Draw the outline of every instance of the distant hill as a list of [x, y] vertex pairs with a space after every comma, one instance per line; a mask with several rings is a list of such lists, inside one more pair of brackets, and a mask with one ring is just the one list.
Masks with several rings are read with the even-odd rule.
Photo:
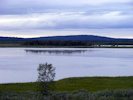
[[25, 38], [21, 38], [13, 37], [0, 37], [0, 41], [13, 41], [17, 40], [15, 41], [21, 40], [25, 40]]
[[112, 41], [119, 40], [117, 41], [121, 40], [119, 41], [125, 40], [129, 40], [133, 41], [133, 39], [128, 39], [124, 38], [126, 39], [117, 38], [113, 38], [100, 36], [88, 35], [71, 35], [67, 36], [57, 36], [45, 37], [31, 38], [22, 38], [8, 37], [0, 37], [0, 41], [23, 41], [38, 40], [70, 40], [79, 41], [77, 40], [82, 41]]
[[116, 38], [112, 38], [100, 36], [88, 35], [71, 35], [69, 36], [58, 36], [46, 37], [34, 38], [32, 39], [43, 40], [72, 40], [77, 41], [75, 40], [86, 41], [108, 41], [121, 40], [133, 40], [133, 39], [122, 39], [118, 38], [120, 39]]

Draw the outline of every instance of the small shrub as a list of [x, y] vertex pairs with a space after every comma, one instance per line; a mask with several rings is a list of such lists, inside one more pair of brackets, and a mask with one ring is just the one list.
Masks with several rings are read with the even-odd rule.
[[[133, 100], [133, 89], [130, 89], [126, 90], [109, 90], [99, 91], [92, 94], [91, 95], [88, 91], [84, 90], [77, 90], [72, 93], [66, 92], [51, 92], [51, 93], [47, 98], [46, 100]], [[44, 97], [38, 92], [27, 91], [21, 92], [18, 93], [9, 91], [4, 91], [6, 92], [0, 92], [0, 100], [44, 100]]]

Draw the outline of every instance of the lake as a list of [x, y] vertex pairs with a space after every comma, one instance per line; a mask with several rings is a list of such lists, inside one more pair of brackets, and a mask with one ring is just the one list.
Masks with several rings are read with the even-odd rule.
[[23, 82], [34, 82], [37, 80], [38, 74], [37, 69], [40, 63], [51, 63], [55, 68], [56, 66], [56, 71], [55, 69], [56, 75], [55, 80], [58, 80], [63, 78], [74, 77], [81, 77], [102, 76], [133, 76], [133, 49], [131, 48], [0, 48], [0, 83], [4, 83]]

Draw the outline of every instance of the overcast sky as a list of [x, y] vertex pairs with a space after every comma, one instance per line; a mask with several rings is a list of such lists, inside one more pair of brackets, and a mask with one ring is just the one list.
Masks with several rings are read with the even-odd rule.
[[45, 36], [66, 35], [83, 35], [81, 34], [90, 35], [97, 35], [110, 37], [123, 38], [133, 38], [133, 0], [0, 0], [0, 36], [24, 37], [36, 37]]

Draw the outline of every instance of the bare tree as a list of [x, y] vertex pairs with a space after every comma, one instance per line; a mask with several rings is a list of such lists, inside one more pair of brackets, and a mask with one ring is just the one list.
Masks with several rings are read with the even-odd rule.
[[45, 99], [47, 99], [45, 98], [49, 95], [50, 91], [54, 90], [55, 88], [55, 80], [54, 82], [55, 74], [55, 68], [51, 65], [53, 64], [44, 63], [46, 64], [39, 64], [39, 66], [37, 70], [38, 70], [38, 75], [39, 73], [37, 81], [38, 83], [38, 88], [36, 88], [40, 91], [41, 95], [42, 93]]

